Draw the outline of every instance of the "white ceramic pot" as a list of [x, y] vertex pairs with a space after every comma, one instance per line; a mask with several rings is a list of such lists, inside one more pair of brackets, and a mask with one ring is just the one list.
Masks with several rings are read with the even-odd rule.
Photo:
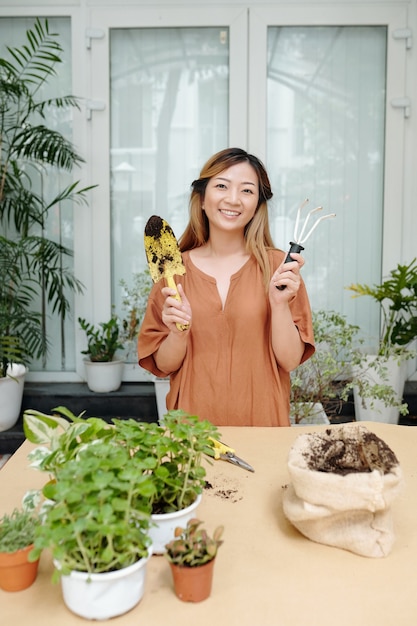
[[153, 554], [161, 554], [165, 553], [165, 545], [174, 538], [174, 531], [177, 526], [185, 528], [189, 520], [195, 517], [197, 509], [202, 500], [202, 496], [200, 493], [191, 505], [184, 509], [170, 513], [160, 514], [155, 514], [151, 515], [151, 520], [155, 525], [150, 525], [149, 534], [152, 540], [152, 550]]
[[[366, 421], [381, 422], [391, 424], [398, 424], [399, 416], [399, 411], [397, 407], [387, 406], [380, 400], [373, 401], [373, 407], [370, 406], [371, 400], [367, 398], [363, 399], [360, 395], [357, 388], [353, 388], [354, 396], [355, 418], [358, 421]], [[406, 369], [404, 363], [398, 363], [397, 359], [393, 358], [389, 358], [386, 364], [388, 379], [383, 381], [371, 365], [376, 356], [368, 355], [366, 359], [366, 376], [372, 383], [385, 385], [389, 384], [394, 390], [398, 397], [402, 399], [404, 390]]]
[[90, 391], [101, 393], [106, 393], [118, 390], [120, 388], [122, 380], [124, 368], [124, 359], [118, 359], [108, 362], [93, 362], [86, 358], [84, 360], [87, 384]]
[[64, 601], [67, 607], [74, 613], [84, 618], [98, 620], [109, 619], [124, 614], [136, 606], [143, 597], [145, 586], [146, 568], [151, 552], [149, 552], [149, 556], [140, 560], [132, 565], [120, 570], [105, 573], [89, 574], [85, 572], [74, 571], [69, 575], [60, 577]]
[[306, 411], [300, 411], [298, 412], [305, 417], [301, 417], [299, 422], [296, 422], [296, 414], [295, 407], [291, 407], [290, 412], [290, 421], [292, 426], [302, 426], [314, 424], [322, 424], [329, 425], [330, 421], [327, 416], [321, 403], [303, 403], [307, 405]]
[[28, 369], [23, 365], [19, 364], [14, 364], [8, 368], [6, 377], [0, 379], [0, 431], [4, 431], [14, 426], [19, 419], [20, 415], [25, 378]]

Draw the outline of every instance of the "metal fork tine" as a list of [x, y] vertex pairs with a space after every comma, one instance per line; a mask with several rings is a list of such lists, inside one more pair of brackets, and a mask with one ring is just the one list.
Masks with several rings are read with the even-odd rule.
[[[307, 234], [305, 236], [299, 243], [305, 243], [305, 242], [310, 236], [314, 230], [315, 230], [319, 223], [326, 219], [335, 217], [335, 213], [331, 213], [333, 214], [328, 214], [319, 218], [311, 228]], [[302, 235], [305, 229], [306, 228], [303, 228]]]
[[294, 237], [296, 243], [298, 240], [298, 231], [301, 214], [301, 212], [305, 205], [308, 204], [309, 200], [307, 197], [301, 204], [298, 208], [296, 216], [296, 220], [294, 230]]
[[295, 241], [298, 243], [302, 243], [303, 241], [303, 237], [308, 223], [310, 218], [310, 216], [319, 211], [323, 208], [319, 206], [311, 210], [308, 214], [304, 222], [303, 227], [299, 236], [298, 240]]

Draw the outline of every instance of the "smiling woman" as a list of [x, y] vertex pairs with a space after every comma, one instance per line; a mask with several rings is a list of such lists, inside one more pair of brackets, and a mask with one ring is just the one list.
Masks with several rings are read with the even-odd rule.
[[[314, 353], [310, 305], [299, 271], [305, 261], [296, 253], [292, 262], [284, 264], [285, 253], [274, 248], [269, 230], [267, 202], [272, 196], [268, 175], [260, 160], [239, 148], [230, 148], [216, 154], [203, 166], [199, 179], [193, 182], [190, 203], [190, 221], [180, 241], [185, 273], [177, 284], [180, 300], [175, 298], [176, 290], [158, 283], [153, 287], [138, 342], [139, 364], [159, 377], [170, 376], [170, 391], [167, 397], [167, 409], [181, 408], [220, 425], [250, 425], [289, 426], [289, 372]], [[286, 285], [286, 290], [276, 290], [276, 285]], [[179, 330], [178, 325], [188, 324], [185, 330]]]

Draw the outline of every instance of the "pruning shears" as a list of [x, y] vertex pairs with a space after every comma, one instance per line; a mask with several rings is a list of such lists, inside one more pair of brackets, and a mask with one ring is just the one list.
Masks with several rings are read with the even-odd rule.
[[248, 463], [236, 455], [234, 449], [233, 449], [222, 442], [211, 438], [213, 444], [214, 456], [215, 461], [220, 459], [231, 463], [248, 471], [253, 472], [255, 471], [253, 467]]

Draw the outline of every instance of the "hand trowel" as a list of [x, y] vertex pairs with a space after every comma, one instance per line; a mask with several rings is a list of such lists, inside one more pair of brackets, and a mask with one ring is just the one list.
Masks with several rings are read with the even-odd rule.
[[[144, 245], [151, 277], [154, 283], [158, 283], [161, 279], [165, 279], [167, 285], [176, 291], [175, 299], [181, 301], [173, 275], [185, 275], [185, 268], [182, 261], [181, 251], [173, 231], [169, 224], [163, 218], [154, 215], [150, 217], [145, 227]], [[188, 324], [177, 324], [178, 330], [184, 330], [188, 328]]]

